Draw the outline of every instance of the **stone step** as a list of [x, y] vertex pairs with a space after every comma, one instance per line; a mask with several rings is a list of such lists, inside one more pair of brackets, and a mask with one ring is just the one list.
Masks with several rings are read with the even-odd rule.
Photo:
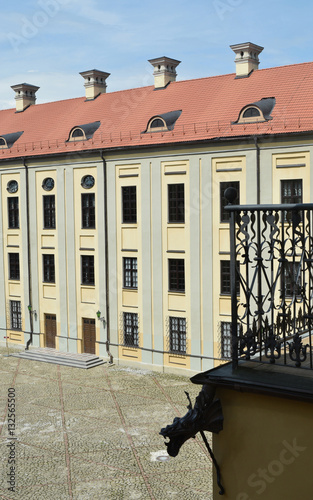
[[44, 362], [85, 369], [87, 369], [107, 363], [102, 359], [95, 355], [86, 353], [82, 354], [67, 353], [58, 351], [54, 349], [46, 348], [35, 348], [27, 351], [23, 351], [19, 353], [12, 354], [12, 356], [30, 360], [31, 361]]

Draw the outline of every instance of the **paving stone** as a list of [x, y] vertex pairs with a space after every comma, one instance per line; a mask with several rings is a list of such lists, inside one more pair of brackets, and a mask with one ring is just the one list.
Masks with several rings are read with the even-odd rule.
[[[15, 357], [3, 357], [4, 350], [0, 346], [0, 429], [0, 498], [17, 500], [90, 500], [137, 500], [171, 500], [209, 500], [212, 496], [212, 468], [210, 459], [201, 439], [191, 440], [184, 444], [178, 456], [165, 462], [158, 461], [156, 457], [167, 455], [163, 437], [159, 435], [160, 429], [173, 422], [174, 416], [186, 414], [188, 401], [183, 391], [188, 390], [193, 402], [201, 387], [192, 386], [188, 378], [105, 364], [90, 370], [25, 361]], [[16, 492], [8, 492], [6, 483], [8, 468], [8, 430], [6, 414], [7, 390], [14, 382], [16, 391]]]

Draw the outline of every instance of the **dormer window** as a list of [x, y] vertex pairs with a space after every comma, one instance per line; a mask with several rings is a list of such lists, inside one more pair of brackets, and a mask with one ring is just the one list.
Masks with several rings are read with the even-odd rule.
[[0, 149], [11, 149], [14, 144], [20, 137], [23, 133], [24, 132], [13, 132], [15, 133], [4, 134], [1, 136], [0, 137]]
[[69, 141], [82, 140], [86, 140], [86, 138], [85, 134], [81, 128], [76, 128], [74, 129], [73, 129], [70, 135]]
[[70, 132], [68, 142], [73, 142], [83, 140], [88, 140], [93, 137], [94, 134], [99, 127], [100, 125], [100, 121], [99, 121], [91, 123], [82, 125], [75, 125]]
[[182, 112], [181, 110], [177, 110], [179, 111], [174, 111], [154, 116], [148, 122], [146, 130], [142, 133], [152, 132], [156, 132], [169, 131], [173, 130], [176, 123]]
[[6, 140], [2, 137], [0, 137], [0, 149], [6, 149], [8, 148]]
[[148, 131], [166, 131], [168, 130], [167, 126], [165, 122], [162, 118], [158, 117], [157, 118], [153, 118], [148, 125], [147, 130]]
[[258, 108], [253, 106], [249, 106], [242, 111], [239, 118], [238, 123], [241, 123], [265, 121], [265, 119], [262, 112]]
[[269, 98], [263, 98], [259, 101], [249, 104], [245, 106], [240, 111], [238, 119], [234, 124], [264, 122], [273, 119], [271, 113], [275, 105], [276, 100], [273, 96]]

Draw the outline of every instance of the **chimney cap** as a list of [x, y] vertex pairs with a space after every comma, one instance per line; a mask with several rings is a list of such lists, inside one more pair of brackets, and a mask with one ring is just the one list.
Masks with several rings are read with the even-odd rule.
[[148, 62], [155, 68], [153, 73], [154, 77], [155, 89], [159, 89], [164, 88], [171, 82], [176, 81], [176, 75], [177, 77], [176, 68], [180, 63], [181, 61], [164, 56], [160, 57], [148, 60]]
[[263, 47], [250, 42], [241, 43], [229, 46], [236, 54], [235, 60], [236, 66], [236, 78], [248, 77], [253, 71], [258, 69], [259, 63], [259, 55], [262, 51]]
[[14, 91], [25, 90], [30, 90], [34, 92], [35, 92], [41, 87], [34, 86], [36, 85], [29, 84], [24, 82], [24, 83], [13, 85], [11, 87]]
[[95, 69], [91, 69], [93, 70], [89, 70], [81, 72], [80, 71], [80, 75], [84, 78], [93, 77], [99, 77], [105, 79], [109, 77], [110, 75], [110, 73], [105, 72]]

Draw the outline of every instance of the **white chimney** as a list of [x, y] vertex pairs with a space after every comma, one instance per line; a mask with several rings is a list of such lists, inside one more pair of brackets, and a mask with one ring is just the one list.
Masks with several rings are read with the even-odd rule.
[[92, 100], [101, 94], [106, 92], [107, 85], [106, 84], [106, 80], [110, 75], [110, 73], [103, 72], [95, 69], [87, 71], [81, 72], [80, 75], [84, 78], [85, 82], [84, 84], [86, 95], [86, 100]]
[[21, 112], [31, 105], [35, 104], [36, 98], [36, 93], [39, 87], [25, 83], [21, 84], [10, 86], [15, 92], [16, 108], [16, 112]]
[[161, 57], [149, 60], [149, 61], [154, 68], [154, 74], [153, 72], [154, 77], [155, 89], [159, 89], [164, 88], [171, 82], [176, 81], [176, 75], [177, 77], [176, 68], [180, 63], [180, 61], [163, 56]]
[[259, 60], [258, 56], [263, 51], [263, 47], [254, 44], [250, 42], [233, 45], [229, 47], [234, 51], [236, 55], [235, 59], [236, 67], [236, 78], [246, 77], [250, 75], [251, 72], [258, 69], [259, 64]]

